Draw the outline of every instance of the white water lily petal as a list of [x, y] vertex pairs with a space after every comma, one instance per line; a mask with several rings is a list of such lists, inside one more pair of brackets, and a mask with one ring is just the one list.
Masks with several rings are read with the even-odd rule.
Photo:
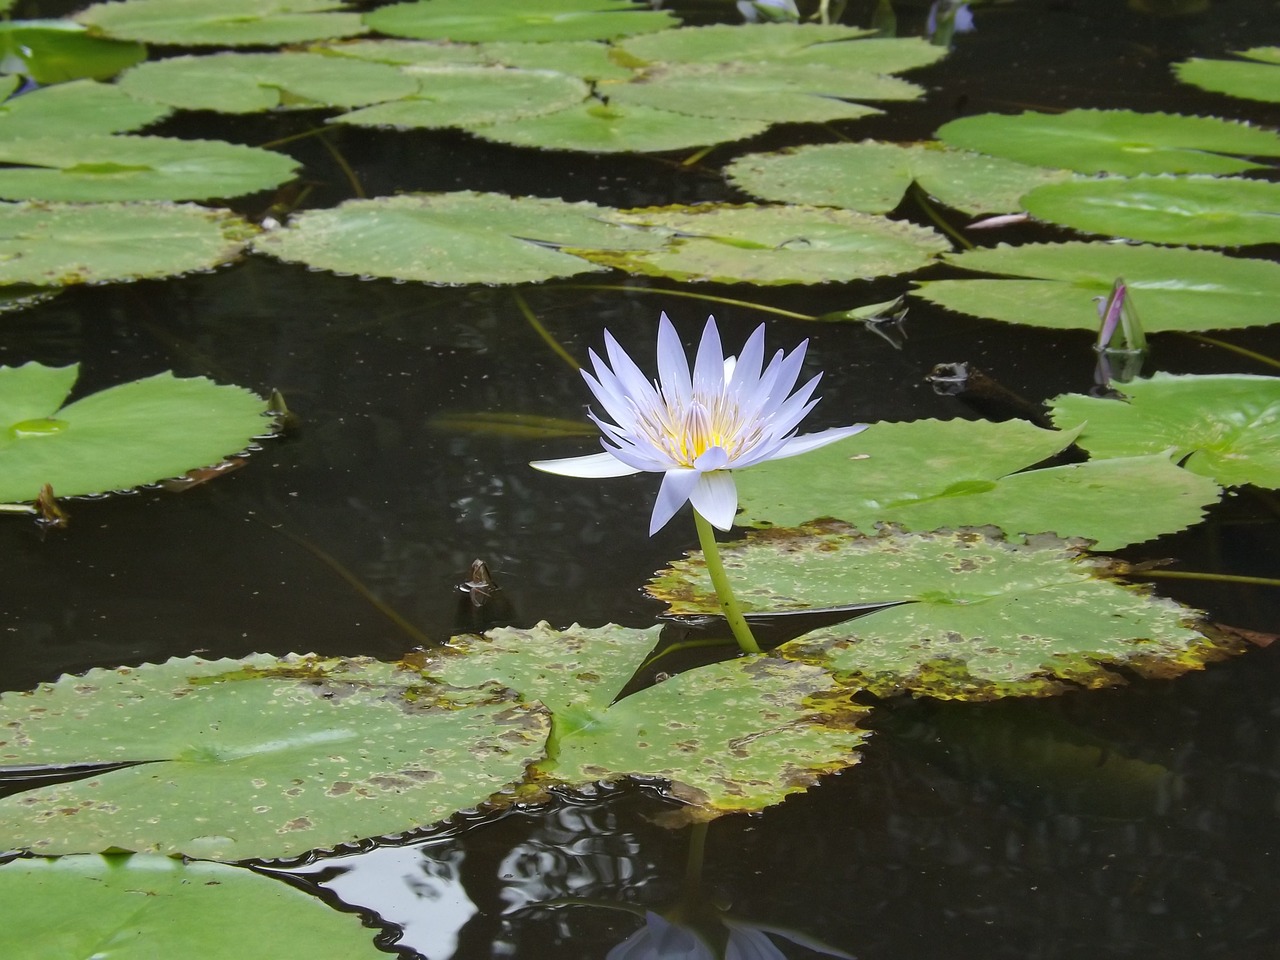
[[694, 509], [719, 530], [730, 530], [737, 511], [738, 500], [735, 482], [730, 471], [718, 470], [712, 472], [702, 473], [689, 498]]
[[649, 532], [651, 536], [663, 527], [689, 499], [701, 476], [695, 469], [677, 468], [665, 472], [651, 517], [651, 523]]
[[813, 451], [829, 444], [861, 432], [868, 427], [864, 424], [846, 427], [832, 428], [814, 434], [794, 437], [786, 441], [782, 446], [770, 459], [782, 459]]
[[529, 465], [541, 471], [558, 475], [588, 478], [597, 478], [627, 476], [644, 471], [640, 468], [630, 466], [609, 453], [599, 453], [585, 456], [533, 462]]

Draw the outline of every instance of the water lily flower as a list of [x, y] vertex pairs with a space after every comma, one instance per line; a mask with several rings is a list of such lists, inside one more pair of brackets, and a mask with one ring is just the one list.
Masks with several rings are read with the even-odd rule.
[[789, 23], [799, 22], [800, 14], [794, 0], [738, 0], [736, 5], [744, 20], [750, 23], [774, 23], [778, 22]]
[[595, 373], [582, 372], [590, 388], [611, 421], [589, 414], [602, 432], [603, 453], [573, 458], [533, 462], [531, 466], [550, 473], [587, 478], [624, 476], [642, 472], [662, 472], [663, 480], [651, 515], [650, 535], [661, 529], [687, 501], [699, 515], [721, 530], [730, 530], [737, 507], [737, 490], [730, 471], [811, 451], [862, 431], [865, 425], [832, 428], [811, 435], [796, 436], [797, 426], [819, 401], [812, 396], [822, 374], [794, 390], [806, 352], [807, 339], [788, 355], [780, 349], [764, 367], [764, 325], [752, 332], [739, 356], [725, 358], [714, 317], [707, 320], [691, 371], [675, 330], [665, 313], [660, 318], [657, 342], [658, 379], [651, 382], [607, 331], [605, 337], [608, 365], [592, 350], [589, 355]]
[[717, 938], [723, 945], [721, 949], [716, 949], [691, 927], [670, 921], [654, 911], [646, 911], [645, 925], [609, 951], [605, 960], [786, 960], [786, 956], [765, 934], [770, 933], [838, 960], [855, 960], [852, 956], [805, 935], [785, 928], [736, 920], [721, 914], [715, 918], [723, 928]]

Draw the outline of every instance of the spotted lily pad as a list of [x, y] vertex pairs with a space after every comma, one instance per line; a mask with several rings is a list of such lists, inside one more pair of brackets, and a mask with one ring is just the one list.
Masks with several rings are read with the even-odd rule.
[[1280, 378], [1240, 375], [1180, 376], [1158, 373], [1151, 378], [1118, 385], [1126, 398], [1122, 401], [1066, 393], [1052, 401], [1052, 414], [1056, 422], [1087, 422], [1078, 442], [1095, 457], [1127, 457], [1171, 449], [1188, 471], [1210, 477], [1227, 487], [1249, 484], [1272, 488], [1280, 487]]
[[949, 145], [1033, 165], [1068, 169], [1083, 173], [1110, 173], [1128, 175], [1170, 173], [1232, 174], [1262, 166], [1239, 158], [1257, 156], [1280, 157], [1280, 134], [1244, 123], [1213, 118], [1115, 110], [1076, 110], [1053, 114], [1028, 112], [1018, 115], [985, 114], [953, 120], [938, 129], [937, 137]]
[[1244, 60], [1226, 60], [1194, 58], [1175, 64], [1173, 68], [1179, 80], [1210, 91], [1253, 100], [1275, 103], [1280, 102], [1280, 47], [1257, 47], [1239, 53]]
[[1202, 246], [1239, 246], [1280, 243], [1280, 184], [1234, 177], [1146, 177], [1093, 179], [1039, 186], [1024, 198], [1025, 209], [1035, 217], [1086, 232], [1160, 243]]
[[676, 238], [661, 248], [606, 255], [590, 254], [592, 259], [636, 273], [659, 275], [683, 281], [742, 282], [760, 284], [814, 283], [860, 279], [908, 272], [926, 265], [950, 245], [942, 236], [927, 228], [848, 210], [800, 206], [706, 205], [633, 210], [617, 214], [613, 220], [674, 232]]
[[[1082, 545], [1047, 537], [1006, 540], [976, 529], [909, 534], [890, 526], [868, 536], [835, 521], [801, 528], [754, 533], [720, 549], [745, 610], [791, 610], [872, 602], [907, 601], [844, 623], [816, 630], [777, 649], [779, 655], [823, 666], [883, 697], [901, 693], [973, 700], [1056, 694], [1077, 686], [1100, 687], [1124, 682], [1116, 667], [1148, 676], [1176, 676], [1237, 651], [1236, 645], [1201, 633], [1199, 613], [1141, 590], [1101, 578], [1101, 561], [1083, 555]], [[658, 574], [649, 591], [669, 603], [672, 613], [712, 613], [718, 604], [699, 553]]]
[[198, 957], [202, 960], [274, 960], [288, 956], [305, 956], [311, 960], [376, 960], [387, 957], [373, 945], [373, 932], [362, 925], [358, 917], [335, 911], [303, 891], [245, 868], [207, 862], [186, 862], [152, 854], [21, 859], [0, 866], [0, 905], [7, 922], [0, 926], [0, 955], [31, 960], [65, 960], [70, 957], [109, 957], [113, 960], [152, 960], [157, 957]]
[[867, 141], [856, 143], [808, 145], [776, 153], [747, 154], [735, 160], [726, 169], [727, 178], [750, 194], [774, 202], [837, 206], [869, 213], [886, 213], [897, 207], [913, 182], [942, 203], [970, 214], [1021, 211], [1021, 196], [1040, 184], [1068, 179], [1073, 175], [1065, 171], [1051, 170], [946, 147], [937, 143], [907, 145]]
[[141, 203], [66, 204], [29, 203], [0, 203], [0, 284], [27, 284], [52, 286], [163, 277], [212, 268], [235, 258], [257, 230], [230, 212], [185, 204]]
[[15, 794], [0, 800], [0, 847], [46, 854], [121, 850], [223, 860], [282, 857], [427, 825], [480, 803], [510, 781], [519, 780], [526, 764], [541, 755], [548, 730], [545, 712], [498, 693], [474, 694], [453, 690], [444, 705], [415, 670], [362, 658], [347, 660], [256, 655], [244, 660], [205, 661], [195, 657], [65, 677], [27, 693], [0, 694], [0, 765], [135, 763], [74, 781]]
[[1079, 430], [1045, 431], [1019, 421], [994, 423], [955, 420], [877, 424], [873, 429], [797, 458], [764, 463], [736, 475], [745, 522], [793, 526], [821, 517], [835, 517], [868, 530], [879, 522], [894, 522], [911, 530], [926, 531], [945, 526], [994, 525], [1012, 534], [1051, 533], [1094, 540], [1100, 549], [1114, 549], [1188, 527], [1202, 520], [1206, 506], [1217, 501], [1221, 492], [1216, 483], [1178, 468], [1167, 455], [1156, 454], [1030, 470], [1026, 469], [1069, 445]]
[[282, 108], [349, 108], [404, 97], [417, 92], [417, 82], [389, 65], [306, 52], [281, 52], [273, 53], [225, 53], [202, 56], [185, 56], [147, 62], [129, 71], [118, 80], [119, 87], [135, 97], [180, 109], [246, 113]]
[[346, 10], [340, 0], [124, 0], [95, 4], [75, 15], [77, 21], [107, 36], [151, 43], [196, 46], [236, 46], [275, 45], [357, 35], [366, 31], [357, 14]]
[[80, 202], [127, 200], [178, 200], [234, 197], [276, 186], [292, 178], [297, 164], [290, 157], [270, 151], [227, 142], [123, 135], [119, 136], [82, 136], [71, 139], [40, 138], [0, 141], [0, 163], [13, 165], [0, 170], [0, 198]]
[[397, 196], [347, 202], [334, 209], [309, 211], [293, 219], [288, 228], [263, 235], [255, 247], [264, 253], [333, 271], [445, 284], [530, 282], [602, 269], [569, 251], [576, 247], [621, 250], [661, 244], [663, 235], [611, 224], [605, 219], [614, 211], [588, 203], [569, 203], [561, 200], [462, 192], [449, 194]]
[[1017, 279], [964, 279], [921, 282], [916, 294], [951, 310], [1007, 322], [1062, 329], [1097, 329], [1098, 319], [1094, 298], [1108, 295], [1117, 277], [1123, 277], [1148, 333], [1172, 330], [1192, 331], [1270, 325], [1280, 313], [1280, 263], [1228, 256], [1213, 251], [1147, 246], [1075, 242], [1052, 244], [1003, 245], [945, 256], [951, 265]]
[[266, 402], [244, 388], [216, 384], [204, 378], [180, 379], [165, 373], [113, 387], [63, 406], [76, 378], [79, 365], [57, 368], [31, 362], [19, 367], [0, 367], [0, 453], [5, 467], [0, 472], [0, 502], [34, 501], [46, 483], [60, 497], [123, 491], [186, 473], [221, 461], [252, 446], [255, 440], [273, 432], [276, 426], [266, 415]]
[[613, 698], [657, 639], [659, 628], [637, 630], [618, 627], [553, 629], [544, 623], [530, 630], [505, 628], [479, 636], [455, 637], [442, 653], [424, 658], [425, 672], [450, 684], [509, 687], [551, 709], [555, 731], [546, 760], [536, 767], [535, 784], [579, 786], [631, 776], [668, 781], [670, 793], [690, 804], [689, 816], [700, 819], [730, 812], [764, 809], [813, 784], [822, 773], [843, 769], [857, 761], [856, 749], [868, 734], [856, 726], [867, 711], [847, 701], [852, 691], [818, 668], [766, 658], [731, 661], [686, 672], [615, 702]]
[[165, 117], [171, 112], [167, 107], [135, 99], [116, 85], [80, 80], [38, 89], [0, 104], [0, 140], [61, 137], [75, 138], [93, 134], [109, 134], [135, 130]]
[[667, 12], [645, 9], [627, 0], [486, 0], [482, 5], [470, 0], [423, 0], [385, 6], [366, 15], [364, 20], [373, 29], [392, 36], [460, 42], [602, 40], [669, 28], [678, 22]]

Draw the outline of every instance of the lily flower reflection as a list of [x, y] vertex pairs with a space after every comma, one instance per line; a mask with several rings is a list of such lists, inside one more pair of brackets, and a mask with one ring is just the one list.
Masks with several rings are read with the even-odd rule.
[[602, 432], [603, 453], [573, 458], [532, 462], [533, 468], [561, 475], [594, 478], [658, 472], [664, 475], [651, 518], [650, 535], [661, 529], [686, 501], [717, 529], [730, 530], [737, 507], [737, 490], [730, 471], [814, 450], [864, 430], [866, 424], [828, 429], [812, 435], [796, 436], [797, 425], [819, 401], [811, 398], [821, 374], [794, 390], [805, 355], [807, 340], [789, 354], [779, 350], [764, 369], [764, 325], [754, 330], [738, 357], [724, 357], [714, 317], [707, 320], [691, 371], [674, 327], [663, 312], [659, 324], [657, 350], [658, 380], [650, 381], [607, 331], [604, 338], [611, 368], [592, 350], [589, 355], [596, 375], [582, 371], [591, 390], [613, 422], [589, 414]]
[[741, 921], [719, 914], [714, 925], [704, 922], [699, 925], [706, 932], [699, 932], [692, 927], [670, 921], [651, 910], [645, 913], [645, 925], [609, 951], [605, 960], [730, 960], [786, 960], [786, 956], [766, 935], [773, 934], [817, 952], [844, 960], [855, 960], [850, 954], [840, 951], [804, 934], [778, 927]]

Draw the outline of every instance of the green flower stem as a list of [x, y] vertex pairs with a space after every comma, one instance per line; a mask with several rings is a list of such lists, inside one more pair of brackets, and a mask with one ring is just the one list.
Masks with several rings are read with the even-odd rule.
[[635, 294], [650, 294], [711, 302], [729, 306], [739, 306], [792, 319], [815, 321], [818, 317], [795, 312], [755, 302], [687, 291], [659, 288], [646, 288], [616, 284], [575, 284], [563, 284], [561, 288], [587, 290], [617, 291]]
[[711, 523], [695, 509], [694, 516], [700, 544], [708, 572], [723, 611], [733, 634], [743, 652], [751, 654], [762, 653], [742, 613], [725, 571]]
[[1126, 571], [1123, 576], [1165, 579], [1181, 579], [1233, 583], [1264, 586], [1280, 587], [1280, 579], [1241, 575], [1221, 574], [1187, 571], [1155, 570]]

